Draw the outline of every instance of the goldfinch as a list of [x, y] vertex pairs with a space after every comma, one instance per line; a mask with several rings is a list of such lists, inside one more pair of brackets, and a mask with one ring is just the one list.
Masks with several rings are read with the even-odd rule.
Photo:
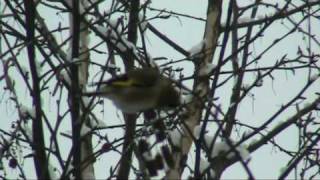
[[131, 70], [126, 73], [110, 79], [106, 81], [97, 83], [100, 86], [96, 92], [88, 92], [83, 95], [90, 96], [99, 96], [107, 98], [111, 100], [115, 105], [119, 109], [126, 113], [134, 113], [148, 110], [158, 108], [162, 108], [175, 107], [180, 104], [180, 97], [178, 91], [174, 87], [170, 79], [160, 74], [158, 69], [154, 68], [145, 68], [141, 69], [137, 69]]

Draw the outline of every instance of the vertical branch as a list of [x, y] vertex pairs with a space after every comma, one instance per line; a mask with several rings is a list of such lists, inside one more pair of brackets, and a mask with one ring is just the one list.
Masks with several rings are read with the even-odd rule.
[[[222, 45], [222, 47], [220, 51], [220, 56], [217, 63], [217, 67], [214, 72], [214, 76], [211, 87], [211, 90], [209, 90], [210, 86], [209, 84], [209, 80], [208, 76], [200, 77], [199, 82], [206, 82], [207, 94], [203, 94], [204, 101], [207, 98], [214, 98], [219, 77], [220, 70], [222, 65], [223, 56], [228, 40], [228, 33], [230, 32], [226, 31], [224, 35]], [[211, 110], [210, 110], [213, 105], [213, 101], [209, 101], [208, 104], [207, 111], [205, 112], [203, 124], [202, 124], [199, 138], [197, 139], [195, 144], [196, 146], [195, 170], [195, 177], [199, 177], [200, 176], [200, 172], [199, 170], [200, 166], [200, 162], [201, 146], [204, 141], [204, 136], [206, 128], [208, 124], [208, 121]], [[206, 26], [204, 37], [206, 44], [206, 45], [205, 49], [210, 49], [210, 53], [205, 56], [207, 57], [203, 58], [207, 60], [205, 61], [200, 63], [198, 67], [196, 65], [196, 71], [197, 69], [200, 73], [202, 69], [203, 69], [212, 62], [213, 54], [214, 56], [214, 52], [215, 51], [211, 52], [211, 46], [209, 41], [211, 40], [213, 33], [214, 30], [212, 26]], [[226, 24], [228, 25], [231, 19], [232, 12], [233, 0], [231, 0], [230, 2], [229, 0], [229, 5]], [[206, 147], [210, 154], [217, 136], [213, 139], [213, 140], [210, 146], [211, 147]], [[219, 29], [220, 24], [216, 24], [216, 29], [218, 32], [215, 38], [216, 38], [220, 37], [219, 36], [220, 27]], [[213, 3], [209, 2], [207, 23], [209, 22], [210, 24], [209, 17], [209, 8]], [[223, 130], [220, 127], [216, 134], [218, 135], [220, 130]]]
[[[130, 12], [128, 26], [128, 40], [134, 44], [136, 44], [138, 35], [137, 37], [137, 35], [139, 14], [139, 7], [140, 5], [139, 0], [132, 0], [130, 4]], [[131, 69], [134, 65], [134, 60], [132, 56], [127, 56], [130, 58], [127, 60], [125, 60], [125, 65], [126, 70]]]
[[31, 93], [33, 99], [33, 103], [35, 107], [35, 117], [33, 120], [32, 125], [33, 139], [33, 143], [32, 147], [35, 152], [34, 159], [36, 170], [37, 177], [40, 179], [48, 179], [50, 178], [48, 170], [48, 161], [46, 157], [45, 148], [42, 120], [41, 99], [40, 83], [40, 79], [38, 75], [38, 72], [35, 60], [35, 49], [33, 41], [34, 41], [35, 27], [35, 6], [34, 2], [29, 0], [25, 0], [24, 3], [25, 7], [26, 25], [26, 31], [27, 37], [26, 35], [27, 48], [29, 63], [32, 78], [33, 90]]
[[207, 18], [206, 22], [204, 38], [205, 44], [203, 48], [207, 52], [203, 58], [195, 61], [195, 78], [193, 88], [193, 92], [198, 96], [193, 98], [192, 102], [186, 106], [188, 110], [185, 115], [181, 121], [185, 123], [185, 126], [183, 127], [183, 131], [186, 132], [181, 141], [182, 146], [180, 152], [173, 152], [174, 160], [175, 164], [173, 168], [168, 171], [166, 177], [169, 179], [180, 179], [184, 164], [192, 143], [193, 142], [192, 135], [188, 135], [187, 131], [188, 132], [193, 132], [194, 127], [199, 123], [201, 118], [202, 112], [204, 105], [201, 98], [205, 98], [209, 92], [209, 77], [201, 75], [201, 71], [208, 67], [206, 66], [212, 63], [212, 62], [219, 35], [220, 20], [221, 14], [221, 9], [222, 1], [208, 1]]
[[[81, 18], [80, 29], [80, 35], [79, 40], [80, 46], [79, 59], [81, 63], [78, 72], [79, 84], [79, 88], [84, 89], [88, 79], [89, 73], [88, 75], [89, 58], [90, 54], [89, 51], [89, 47], [88, 40], [89, 32], [87, 24], [81, 20], [86, 18], [86, 14], [81, 14], [80, 17]], [[90, 133], [85, 135], [85, 137], [81, 137], [82, 141], [81, 142], [81, 171], [83, 179], [95, 179], [94, 172], [94, 166], [93, 166], [95, 159], [93, 155], [92, 138], [92, 134]], [[89, 116], [90, 109], [89, 107], [85, 107], [85, 103], [81, 103], [81, 124], [85, 124], [89, 127], [92, 127], [90, 123]], [[86, 0], [81, 0], [79, 5], [83, 7], [83, 8], [87, 8], [88, 6], [88, 1]]]
[[[136, 125], [136, 115], [134, 114], [124, 114], [125, 122], [125, 133], [124, 138], [123, 149], [122, 151], [123, 153], [120, 160], [120, 164], [117, 179], [128, 179], [130, 171], [131, 164], [132, 158], [133, 148], [132, 144], [134, 140], [135, 131]], [[129, 17], [128, 34], [128, 40], [134, 44], [136, 44], [137, 38], [138, 20], [139, 8], [140, 4], [139, 0], [132, 0], [130, 3], [130, 13]], [[124, 61], [126, 72], [134, 67], [134, 60], [133, 56], [127, 55], [128, 59], [124, 59]]]
[[[78, 68], [76, 62], [74, 62], [70, 65], [71, 77], [71, 81], [72, 79], [71, 86], [69, 96], [72, 126], [72, 142], [73, 146], [72, 149], [73, 159], [74, 175], [76, 179], [82, 179], [81, 174], [81, 147], [81, 136], [80, 132], [81, 128], [80, 113], [79, 90], [79, 85]], [[72, 21], [70, 22], [71, 28], [72, 44], [72, 61], [79, 57], [79, 43], [80, 29], [79, 1], [77, 0], [72, 0]]]
[[136, 115], [134, 114], [124, 114], [125, 124], [125, 132], [123, 145], [121, 159], [120, 158], [119, 170], [117, 175], [117, 179], [121, 180], [122, 179], [128, 179], [132, 162], [132, 156], [133, 148], [132, 144], [134, 141], [135, 130], [136, 124]]
[[[225, 129], [225, 136], [228, 137], [230, 136], [234, 125], [236, 113], [238, 108], [238, 104], [240, 103], [241, 90], [241, 86], [243, 83], [245, 68], [247, 64], [249, 45], [244, 48], [243, 53], [241, 67], [239, 68], [235, 68], [234, 66], [235, 79], [235, 83], [232, 90], [232, 94], [230, 100], [230, 107], [225, 117], [226, 126]], [[252, 25], [251, 25], [249, 26], [248, 27], [245, 42], [249, 42], [251, 38], [252, 29]], [[257, 6], [253, 8], [251, 16], [252, 20], [256, 15], [258, 6]], [[237, 4], [235, 2], [234, 10], [235, 14], [234, 17], [236, 17], [236, 12], [238, 12]], [[238, 50], [234, 49], [232, 54], [236, 56], [235, 52]], [[234, 61], [237, 59], [233, 60], [233, 64], [238, 64], [238, 63]], [[234, 20], [233, 23], [237, 22], [238, 21]], [[237, 57], [232, 57], [235, 58]]]
[[[226, 123], [225, 134], [223, 134], [227, 137], [231, 136], [232, 129], [234, 125], [236, 112], [237, 110], [241, 88], [243, 76], [244, 74], [241, 68], [239, 70], [238, 57], [237, 53], [238, 45], [237, 32], [238, 30], [236, 28], [232, 30], [232, 51], [233, 57], [232, 55], [232, 60], [234, 79], [234, 83], [230, 100], [230, 106], [227, 113], [225, 117], [226, 119], [224, 122]], [[235, 2], [232, 7], [233, 11], [233, 22], [232, 20], [233, 26], [237, 24], [239, 14], [238, 13], [239, 10], [236, 2]], [[246, 60], [242, 60], [245, 64]], [[246, 37], [250, 36], [250, 33], [246, 35], [249, 35]]]
[[[232, 64], [234, 75], [235, 73], [235, 76], [239, 69], [238, 56], [237, 52], [239, 40], [238, 42], [238, 30], [239, 29], [235, 28], [231, 30], [232, 38], [231, 36], [232, 46], [232, 53], [233, 55], [232, 60]], [[239, 16], [239, 9], [237, 5], [237, 3], [236, 1], [233, 5], [233, 21], [232, 26], [236, 26]]]

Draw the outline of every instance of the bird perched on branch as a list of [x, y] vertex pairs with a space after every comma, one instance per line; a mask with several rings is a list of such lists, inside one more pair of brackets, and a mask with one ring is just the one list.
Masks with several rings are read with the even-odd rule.
[[135, 69], [131, 70], [124, 74], [115, 77], [103, 82], [96, 83], [99, 87], [96, 92], [87, 92], [82, 94], [89, 96], [98, 96], [107, 98], [111, 100], [115, 105], [119, 109], [126, 113], [133, 113], [158, 108], [177, 107], [180, 103], [180, 98], [179, 94], [172, 84], [171, 80], [167, 77], [161, 75], [158, 69], [154, 68], [145, 68], [141, 69]]

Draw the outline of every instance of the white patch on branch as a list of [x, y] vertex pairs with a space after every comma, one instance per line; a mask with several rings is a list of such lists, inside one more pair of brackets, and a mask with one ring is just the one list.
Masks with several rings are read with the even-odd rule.
[[181, 146], [182, 138], [182, 132], [179, 132], [181, 131], [177, 128], [174, 129], [169, 132], [169, 135], [174, 146], [179, 147]]
[[89, 108], [90, 102], [91, 102], [93, 98], [91, 97], [83, 96], [82, 99], [83, 104], [85, 108]]
[[202, 125], [200, 124], [196, 126], [195, 126], [193, 130], [193, 134], [196, 139], [199, 139], [201, 131]]
[[69, 85], [71, 85], [72, 82], [69, 74], [66, 69], [62, 69], [59, 73], [58, 78], [63, 81], [64, 81]]
[[[200, 124], [196, 126], [195, 126], [193, 130], [193, 134], [196, 139], [199, 139], [200, 138], [202, 126], [204, 124]], [[212, 139], [213, 137], [209, 135], [206, 136], [206, 137], [208, 141], [207, 143], [206, 141], [207, 146], [210, 146], [211, 143], [213, 139]], [[204, 135], [209, 131], [205, 130]]]
[[145, 160], [149, 161], [153, 160], [153, 158], [152, 154], [148, 151], [146, 153], [145, 151], [142, 155], [142, 156]]
[[73, 58], [72, 57], [72, 62], [77, 63], [79, 63], [81, 60], [77, 57]]
[[250, 153], [245, 146], [239, 145], [241, 146], [239, 146], [236, 148], [240, 155], [243, 160], [246, 161], [250, 159], [251, 158]]
[[192, 47], [189, 51], [189, 56], [192, 57], [199, 57], [199, 56], [201, 53], [206, 44], [205, 38], [204, 40], [203, 40], [197, 44]]
[[[205, 159], [201, 157], [200, 160], [199, 169], [201, 174], [205, 172], [210, 166], [210, 163]], [[215, 177], [215, 173], [213, 169], [211, 167], [210, 170], [210, 178], [214, 178]]]
[[210, 75], [210, 74], [214, 69], [216, 66], [217, 65], [211, 64], [207, 64], [202, 68], [200, 69], [199, 76], [206, 76]]
[[211, 153], [211, 158], [214, 158], [218, 156], [219, 154], [223, 153], [228, 152], [230, 148], [229, 148], [228, 144], [227, 144], [224, 142], [220, 142], [215, 144], [213, 149]]
[[247, 136], [253, 132], [255, 132], [251, 129], [247, 129], [249, 130], [245, 130], [242, 135], [242, 137], [246, 137]]
[[199, 166], [200, 173], [203, 173], [210, 165], [210, 163], [205, 159], [201, 157], [200, 160], [200, 168]]
[[243, 84], [242, 89], [246, 91], [252, 86], [249, 84]]
[[147, 27], [148, 22], [145, 20], [145, 15], [143, 11], [139, 13], [139, 19], [140, 25], [142, 32], [146, 32], [145, 31]]
[[121, 52], [125, 52], [129, 50], [133, 50], [132, 51], [136, 56], [138, 56], [138, 52], [136, 46], [125, 38], [124, 36], [120, 36], [120, 35], [121, 34], [114, 29], [116, 28], [111, 25], [110, 25], [106, 27], [101, 26], [97, 26], [97, 30], [102, 34], [111, 40], [111, 41]]
[[66, 60], [69, 62], [73, 61], [72, 60], [72, 48], [68, 47], [68, 49], [66, 51]]
[[91, 119], [91, 123], [92, 127], [97, 128], [103, 128], [107, 127], [107, 124], [103, 121], [97, 118], [93, 119], [92, 117]]
[[33, 139], [33, 133], [29, 123], [22, 123], [22, 126], [21, 127], [24, 131], [26, 135], [27, 137], [28, 135], [29, 140], [32, 141]]
[[[278, 12], [274, 12], [270, 13], [260, 14], [253, 18], [252, 18], [249, 16], [241, 17], [237, 19], [237, 23], [239, 24], [243, 24], [257, 21], [261, 21], [267, 18], [269, 18], [275, 15]], [[224, 21], [225, 22], [221, 22], [221, 25], [224, 29], [226, 26], [226, 22]], [[234, 23], [233, 22], [231, 19], [230, 22], [231, 20], [230, 24]], [[290, 11], [290, 9], [287, 9], [287, 11]]]
[[314, 74], [310, 77], [310, 81], [316, 81], [320, 76], [320, 74]]
[[[94, 4], [98, 1], [96, 0], [90, 0], [90, 4], [88, 3], [86, 2], [88, 1], [78, 1], [82, 3], [79, 3], [79, 13], [82, 14], [87, 13], [89, 12], [85, 10], [89, 8], [91, 4]], [[72, 0], [64, 0], [66, 4], [67, 2], [68, 6], [72, 8]]]
[[214, 138], [214, 136], [212, 135], [207, 134], [205, 135], [204, 136], [204, 141], [207, 147], [210, 148], [213, 142]]
[[[225, 142], [220, 142], [215, 144], [213, 149], [211, 153], [211, 158], [217, 157], [219, 154], [229, 152], [231, 149], [229, 145]], [[239, 145], [234, 149], [238, 151], [241, 158], [245, 161], [246, 161], [250, 159], [250, 153], [248, 151], [243, 145]], [[230, 159], [235, 157], [235, 152], [231, 151], [233, 152], [231, 152], [227, 154], [227, 158], [229, 158]]]
[[52, 139], [51, 143], [52, 141], [50, 148], [53, 152], [57, 150], [56, 145]]
[[90, 133], [91, 132], [91, 128], [84, 124], [83, 124], [81, 128], [80, 135], [83, 136], [84, 136]]
[[193, 94], [189, 93], [191, 94], [183, 95], [182, 96], [181, 94], [180, 99], [181, 104], [187, 104], [192, 102], [193, 98]]
[[27, 118], [29, 116], [33, 119], [35, 119], [36, 115], [35, 116], [36, 112], [35, 114], [35, 108], [31, 108], [23, 105], [21, 103], [20, 106], [20, 110], [22, 118]]

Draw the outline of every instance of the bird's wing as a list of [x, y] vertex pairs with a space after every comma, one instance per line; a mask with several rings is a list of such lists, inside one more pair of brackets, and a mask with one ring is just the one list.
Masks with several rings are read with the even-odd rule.
[[127, 74], [122, 74], [122, 75], [115, 77], [105, 81], [101, 81], [99, 82], [93, 83], [93, 86], [106, 86], [123, 87], [134, 87], [132, 86], [139, 87], [146, 87], [145, 82], [138, 80], [134, 78], [129, 78], [128, 79]]
[[135, 69], [128, 72], [128, 76], [131, 77], [132, 77], [133, 82], [133, 86], [142, 86], [146, 87], [147, 86], [152, 86], [156, 84], [160, 76], [159, 70], [154, 68], [145, 68], [143, 69]]
[[157, 69], [153, 68], [145, 68], [143, 69], [134, 69], [127, 72], [129, 73], [119, 75], [108, 80], [94, 83], [93, 86], [100, 85], [106, 85], [111, 86], [109, 85], [120, 87], [127, 87], [131, 86], [138, 87], [144, 87], [153, 86], [158, 80], [160, 76], [159, 72]]

